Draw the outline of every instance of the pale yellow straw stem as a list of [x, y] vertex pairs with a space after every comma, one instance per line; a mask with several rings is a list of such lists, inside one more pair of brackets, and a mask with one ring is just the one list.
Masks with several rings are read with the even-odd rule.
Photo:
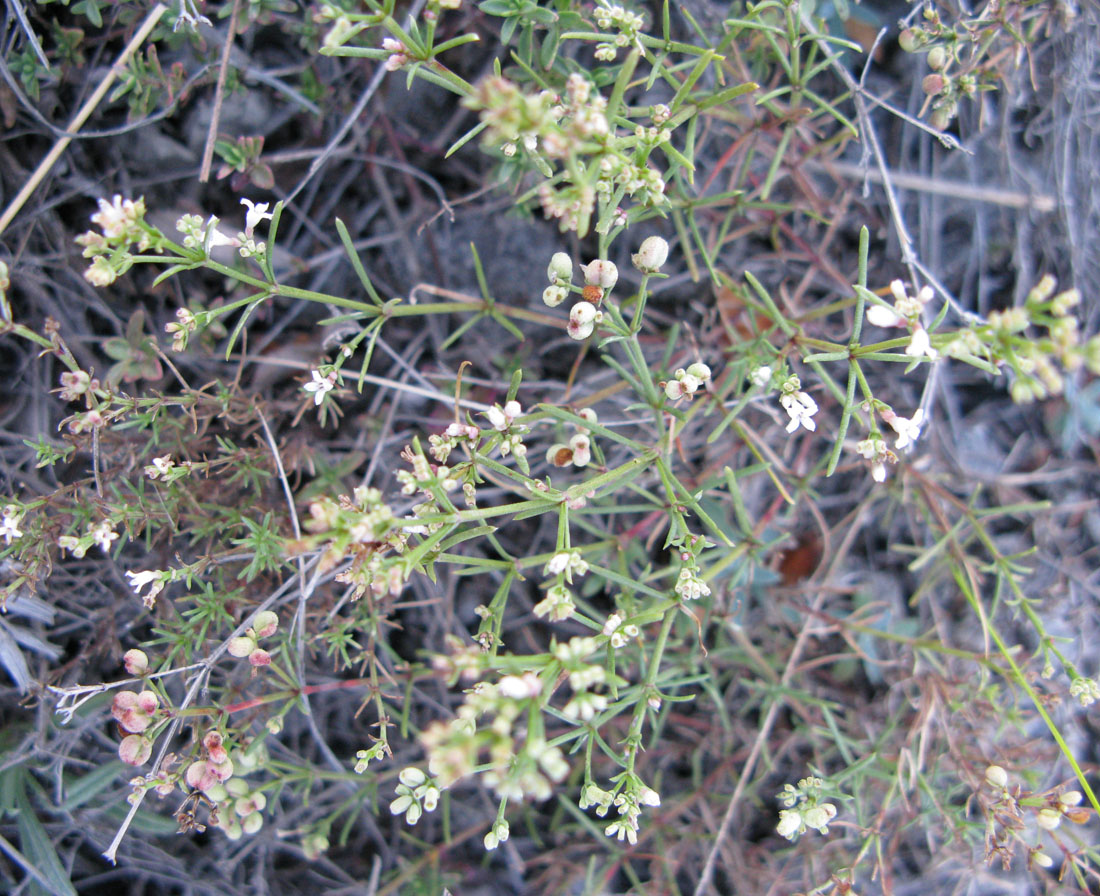
[[146, 39], [166, 10], [164, 4], [157, 4], [150, 12], [140, 29], [135, 34], [98, 87], [76, 114], [68, 126], [66, 134], [58, 139], [20, 191], [5, 210], [0, 220], [0, 235], [3, 232], [56, 162], [80, 129], [107, 93], [114, 81], [122, 72], [128, 60]]

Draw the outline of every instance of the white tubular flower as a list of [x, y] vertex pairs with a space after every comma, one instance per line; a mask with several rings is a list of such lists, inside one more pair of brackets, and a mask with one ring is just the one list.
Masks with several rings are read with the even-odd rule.
[[268, 213], [269, 203], [265, 203], [255, 204], [247, 198], [241, 198], [241, 204], [248, 207], [244, 232], [247, 238], [252, 238], [255, 227], [264, 221], [273, 219], [273, 213]]
[[1045, 807], [1038, 812], [1036, 816], [1036, 824], [1041, 828], [1048, 831], [1052, 831], [1059, 827], [1062, 816], [1060, 810], [1048, 807]]
[[818, 407], [816, 403], [807, 393], [800, 391], [795, 391], [780, 395], [780, 403], [787, 412], [790, 418], [786, 431], [791, 434], [801, 426], [812, 432], [816, 430], [816, 424], [812, 416], [817, 413]]
[[632, 255], [632, 262], [637, 269], [644, 273], [656, 273], [666, 261], [669, 253], [669, 246], [666, 240], [658, 236], [652, 236], [645, 239], [640, 246], [638, 253]]
[[903, 352], [907, 355], [913, 357], [927, 356], [929, 359], [934, 360], [938, 358], [938, 352], [931, 346], [929, 336], [924, 327], [918, 324], [912, 331], [910, 342]]
[[867, 307], [865, 314], [868, 322], [875, 326], [886, 328], [890, 328], [899, 326], [903, 324], [902, 318], [891, 309], [885, 306], [872, 304]]
[[0, 520], [0, 536], [4, 539], [5, 543], [10, 545], [13, 539], [22, 537], [23, 533], [17, 526], [21, 520], [22, 516], [14, 505], [8, 505], [4, 508], [2, 520]]
[[901, 450], [915, 443], [920, 435], [924, 420], [923, 408], [919, 408], [911, 419], [895, 415], [884, 418], [897, 434], [896, 449]]
[[[160, 571], [151, 570], [137, 572], [127, 571], [126, 575], [130, 580], [130, 586], [137, 596], [141, 596], [145, 606], [151, 609], [158, 594], [164, 589], [166, 574]], [[141, 591], [148, 585], [150, 590], [142, 596]]]
[[507, 698], [516, 700], [536, 698], [541, 692], [542, 686], [538, 675], [529, 671], [521, 676], [511, 675], [503, 677], [497, 685], [497, 690], [500, 695]]
[[109, 551], [114, 540], [118, 539], [118, 535], [114, 530], [109, 520], [103, 520], [94, 527], [90, 528], [90, 533], [95, 544], [105, 553]]
[[776, 829], [780, 836], [792, 841], [795, 839], [802, 828], [802, 820], [801, 815], [797, 810], [791, 809], [782, 809], [779, 814], [779, 822]]
[[773, 369], [767, 365], [763, 365], [754, 369], [749, 375], [750, 381], [756, 386], [761, 388], [766, 387], [770, 384], [773, 373]]
[[505, 403], [503, 407], [496, 405], [489, 408], [485, 413], [491, 424], [497, 431], [503, 432], [510, 428], [516, 417], [522, 415], [522, 408], [518, 401], [512, 400]]

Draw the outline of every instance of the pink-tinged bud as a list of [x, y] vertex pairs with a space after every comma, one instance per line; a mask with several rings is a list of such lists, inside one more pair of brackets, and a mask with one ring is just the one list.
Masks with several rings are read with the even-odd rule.
[[265, 650], [261, 648], [257, 648], [248, 655], [248, 660], [252, 667], [257, 668], [267, 666], [271, 664], [271, 655]]
[[687, 374], [701, 381], [706, 381], [711, 378], [712, 372], [708, 365], [702, 362], [695, 362], [687, 367]]
[[262, 811], [266, 806], [266, 796], [261, 792], [255, 792], [237, 799], [234, 804], [234, 810], [238, 816], [243, 818], [255, 812]]
[[224, 782], [233, 777], [234, 767], [232, 761], [227, 757], [221, 762], [215, 762], [211, 760], [207, 762], [207, 774], [211, 776], [218, 782]]
[[242, 658], [248, 656], [252, 651], [256, 649], [256, 641], [253, 637], [242, 636], [233, 638], [228, 642], [227, 649], [230, 654], [235, 657]]
[[131, 734], [121, 740], [118, 750], [119, 757], [124, 763], [135, 766], [143, 765], [150, 758], [152, 749], [152, 742], [138, 734]]
[[149, 664], [149, 660], [144, 651], [135, 648], [129, 650], [124, 654], [123, 659], [124, 667], [129, 675], [136, 676], [143, 675], [148, 670]]
[[228, 758], [228, 753], [223, 744], [223, 739], [221, 734], [215, 731], [210, 731], [203, 739], [203, 746], [207, 751], [210, 761], [217, 764], [225, 762]]
[[207, 776], [207, 762], [202, 760], [191, 763], [185, 774], [185, 781], [191, 788], [202, 789], [201, 785], [203, 781]]
[[937, 73], [933, 73], [924, 77], [922, 81], [922, 90], [926, 95], [933, 96], [940, 94], [943, 90], [946, 82], [943, 76]]
[[124, 690], [118, 692], [114, 697], [112, 701], [112, 714], [115, 719], [121, 722], [124, 714], [135, 711], [138, 707], [138, 694], [132, 691]]
[[112, 716], [125, 731], [133, 733], [140, 733], [146, 730], [152, 722], [150, 716], [157, 708], [156, 696], [150, 692], [144, 692], [140, 695], [130, 691], [122, 691], [114, 696], [112, 703]]
[[611, 290], [617, 282], [618, 274], [616, 265], [612, 262], [604, 260], [596, 260], [581, 266], [585, 276], [586, 284], [598, 286], [605, 290]]
[[254, 619], [252, 628], [254, 633], [257, 638], [265, 638], [271, 636], [277, 631], [279, 620], [277, 614], [272, 611], [261, 611]]

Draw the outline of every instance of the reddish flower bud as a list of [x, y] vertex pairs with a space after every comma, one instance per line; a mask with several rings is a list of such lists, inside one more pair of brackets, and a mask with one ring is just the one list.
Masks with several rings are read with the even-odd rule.
[[121, 740], [118, 750], [119, 757], [124, 763], [135, 766], [143, 765], [150, 757], [152, 749], [152, 742], [139, 734], [131, 734]]
[[257, 648], [248, 655], [249, 663], [255, 668], [267, 666], [271, 664], [271, 657], [268, 651], [261, 648]]

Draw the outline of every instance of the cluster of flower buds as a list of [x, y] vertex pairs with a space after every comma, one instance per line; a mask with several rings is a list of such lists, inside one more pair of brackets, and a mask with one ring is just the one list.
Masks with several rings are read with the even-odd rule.
[[711, 590], [699, 573], [698, 565], [699, 557], [704, 550], [711, 545], [703, 535], [685, 535], [678, 549], [681, 565], [674, 588], [675, 593], [684, 601], [699, 599], [711, 595]]
[[135, 244], [138, 252], [144, 251], [151, 245], [150, 232], [144, 221], [146, 210], [143, 198], [133, 201], [116, 194], [110, 202], [102, 198], [98, 200], [98, 211], [91, 216], [92, 223], [98, 226], [101, 232], [90, 230], [78, 237], [76, 242], [84, 247], [83, 256], [93, 260], [84, 276], [93, 286], [108, 286], [132, 265], [129, 253], [130, 247]]
[[1100, 687], [1094, 679], [1080, 676], [1073, 678], [1070, 684], [1069, 692], [1072, 697], [1078, 701], [1081, 706], [1085, 707], [1089, 706], [1100, 699]]
[[247, 629], [244, 635], [231, 639], [228, 644], [227, 649], [232, 656], [240, 658], [247, 657], [251, 666], [255, 668], [270, 665], [271, 661], [270, 653], [258, 645], [259, 641], [272, 635], [278, 630], [278, 615], [272, 611], [262, 611], [255, 616], [252, 626]]
[[222, 736], [217, 730], [211, 730], [204, 735], [202, 742], [204, 758], [191, 762], [184, 775], [187, 785], [211, 796], [216, 801], [224, 797], [221, 790], [216, 789], [216, 785], [222, 785], [232, 777], [234, 772], [234, 765]]
[[705, 363], [695, 362], [685, 369], [681, 368], [676, 370], [672, 380], [660, 384], [669, 400], [678, 401], [685, 397], [689, 399], [711, 378], [711, 369]]
[[897, 455], [887, 447], [886, 441], [876, 431], [867, 438], [858, 442], [856, 450], [861, 456], [870, 463], [873, 480], [880, 483], [885, 481], [887, 465], [897, 463]]
[[808, 777], [799, 781], [797, 788], [787, 783], [777, 796], [782, 805], [786, 807], [780, 811], [777, 833], [789, 840], [794, 840], [808, 829], [813, 829], [822, 834], [827, 834], [828, 824], [837, 816], [837, 809], [832, 803], [820, 801], [825, 784], [820, 778]]
[[1092, 818], [1092, 810], [1080, 805], [1084, 798], [1082, 792], [1075, 790], [1066, 791], [1058, 787], [1041, 794], [1028, 793], [1019, 785], [1011, 786], [1008, 773], [1002, 766], [994, 764], [985, 769], [983, 782], [993, 794], [992, 802], [983, 796], [982, 805], [990, 814], [991, 823], [989, 829], [990, 854], [999, 854], [1007, 868], [1015, 847], [1021, 846], [1026, 850], [1029, 867], [1051, 868], [1055, 861], [1041, 850], [1041, 844], [1032, 844], [1026, 833], [1025, 820], [1029, 814], [1040, 835], [1044, 832], [1048, 832], [1064, 852], [1066, 848], [1054, 833], [1065, 820], [1079, 825], [1086, 823]]
[[[440, 463], [446, 463], [452, 451], [460, 444], [464, 442], [471, 449], [475, 447], [480, 437], [480, 429], [475, 425], [457, 422], [448, 425], [442, 436], [435, 434], [429, 436], [429, 453]], [[505, 409], [501, 408], [502, 414]]]
[[620, 817], [605, 827], [605, 835], [636, 845], [642, 807], [656, 807], [661, 805], [660, 796], [656, 791], [646, 785], [635, 774], [625, 773], [615, 780], [620, 781], [614, 791], [606, 791], [590, 780], [582, 789], [578, 804], [582, 810], [593, 806], [598, 817], [605, 817], [613, 805]]
[[529, 431], [528, 426], [515, 422], [524, 413], [519, 402], [513, 399], [502, 405], [493, 405], [484, 413], [493, 429], [502, 434], [497, 447], [503, 457], [513, 454], [525, 472], [524, 459], [528, 451], [522, 439]]
[[603, 694], [595, 693], [592, 689], [603, 685], [607, 679], [607, 672], [594, 655], [599, 648], [600, 640], [592, 637], [573, 637], [566, 642], [558, 644], [553, 648], [553, 652], [569, 682], [574, 694], [562, 709], [563, 715], [576, 721], [589, 722], [609, 706], [609, 698]]
[[617, 612], [610, 615], [602, 628], [601, 633], [606, 636], [611, 647], [617, 649], [625, 646], [629, 641], [639, 637], [641, 633], [639, 627], [634, 624], [626, 624], [621, 614]]
[[414, 825], [425, 811], [432, 812], [437, 807], [440, 794], [440, 786], [417, 767], [407, 767], [399, 773], [396, 789], [397, 797], [390, 803], [390, 812], [394, 815], [404, 814], [409, 825]]
[[199, 329], [199, 322], [194, 313], [186, 308], [178, 308], [175, 314], [176, 321], [166, 323], [164, 328], [166, 333], [172, 337], [172, 351], [181, 352], [185, 350], [192, 334]]
[[604, 0], [600, 0], [594, 11], [597, 25], [603, 32], [614, 30], [618, 32], [611, 40], [601, 41], [596, 45], [595, 54], [596, 60], [604, 62], [614, 61], [618, 49], [633, 45], [641, 49], [641, 45], [639, 35], [645, 27], [645, 20], [642, 15], [630, 11], [618, 4], [613, 4]]
[[356, 762], [353, 769], [357, 775], [365, 772], [368, 766], [371, 761], [381, 761], [389, 751], [386, 741], [380, 740], [367, 749], [357, 751], [356, 756]]
[[509, 839], [510, 833], [509, 823], [505, 819], [500, 819], [494, 823], [490, 830], [485, 836], [483, 841], [485, 849], [489, 851], [495, 850], [500, 844], [505, 842]]

